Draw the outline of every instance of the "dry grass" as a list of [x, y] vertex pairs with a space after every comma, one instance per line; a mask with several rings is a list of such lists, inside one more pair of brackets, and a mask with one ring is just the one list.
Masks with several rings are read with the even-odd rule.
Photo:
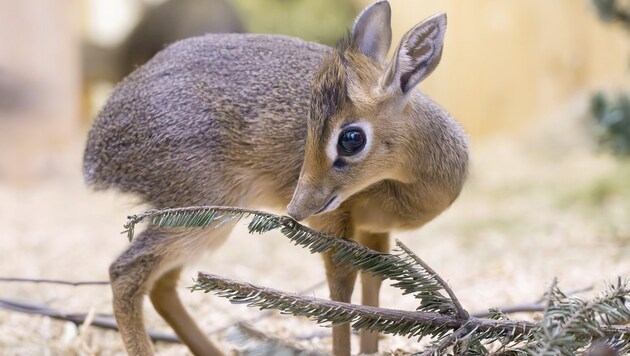
[[[395, 234], [422, 257], [451, 284], [465, 307], [472, 311], [536, 300], [554, 276], [558, 277], [563, 288], [571, 290], [630, 274], [630, 165], [620, 163], [605, 155], [596, 155], [577, 119], [559, 119], [576, 116], [583, 108], [578, 105], [553, 120], [545, 120], [549, 125], [517, 138], [488, 140], [473, 146], [474, 168], [465, 191], [452, 208], [422, 230]], [[84, 188], [80, 175], [81, 143], [77, 142], [59, 157], [49, 178], [29, 184], [0, 182], [0, 276], [85, 280], [106, 279], [108, 263], [127, 246], [126, 238], [119, 234], [127, 214], [144, 210], [130, 199], [112, 193], [96, 194]], [[319, 258], [289, 244], [279, 235], [250, 236], [240, 227], [221, 249], [205, 258], [183, 275], [191, 277], [199, 269], [289, 291], [301, 290], [323, 279], [323, 270]], [[0, 355], [31, 354], [123, 354], [123, 348], [118, 333], [89, 327], [81, 332], [70, 323], [0, 310]], [[76, 287], [23, 284], [0, 284], [0, 297], [28, 300], [76, 312], [111, 313], [111, 296], [108, 287]], [[216, 296], [188, 293], [182, 288], [183, 298], [203, 328], [208, 331], [233, 322], [258, 315], [258, 311], [232, 305]], [[304, 319], [275, 315], [256, 322], [256, 327], [279, 337], [297, 339], [327, 331]], [[414, 300], [400, 296], [392, 287], [384, 287], [382, 301], [383, 306], [414, 309]], [[398, 337], [384, 337], [381, 348], [385, 353], [417, 350], [414, 341]], [[299, 342], [305, 348], [327, 350], [331, 341], [324, 337]], [[147, 324], [153, 328], [169, 330], [152, 308], [147, 306]], [[185, 352], [184, 346], [157, 344], [156, 348], [162, 355], [178, 355]], [[236, 348], [220, 334], [214, 336], [227, 351]], [[324, 287], [313, 292], [322, 298], [328, 295]], [[191, 279], [184, 279], [181, 287], [191, 285]]]

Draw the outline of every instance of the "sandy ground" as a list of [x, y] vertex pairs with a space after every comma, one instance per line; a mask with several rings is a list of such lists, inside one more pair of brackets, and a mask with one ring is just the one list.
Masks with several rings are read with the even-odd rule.
[[[532, 131], [507, 139], [496, 138], [473, 143], [473, 169], [465, 191], [449, 210], [421, 230], [394, 234], [422, 257], [450, 283], [465, 307], [472, 311], [533, 301], [539, 298], [554, 276], [558, 276], [562, 289], [571, 290], [591, 285], [601, 289], [602, 282], [630, 274], [630, 163], [623, 164], [604, 154], [597, 154], [578, 118], [584, 107], [578, 106]], [[112, 193], [93, 193], [83, 186], [80, 174], [82, 140], [78, 139], [55, 162], [48, 178], [30, 183], [0, 182], [0, 276], [76, 280], [106, 280], [109, 262], [129, 244], [120, 232], [128, 214], [140, 212], [145, 208], [132, 199]], [[318, 257], [290, 244], [280, 235], [249, 236], [240, 226], [223, 247], [187, 270], [181, 282], [183, 298], [203, 329], [209, 331], [261, 314], [257, 310], [233, 305], [213, 295], [186, 292], [196, 271], [201, 270], [293, 292], [303, 290], [323, 280], [323, 268]], [[0, 355], [21, 355], [124, 354], [118, 333], [91, 327], [79, 330], [72, 323], [0, 310]], [[70, 312], [111, 313], [111, 293], [107, 286], [70, 286], [0, 283], [0, 297], [41, 303]], [[305, 319], [275, 314], [252, 323], [255, 327], [271, 335], [296, 342], [303, 348], [325, 352], [330, 346], [329, 329], [324, 329]], [[400, 337], [384, 336], [381, 345], [383, 354], [418, 351], [419, 347], [415, 341]], [[400, 296], [397, 289], [387, 286], [382, 291], [382, 306], [415, 310], [414, 299]], [[183, 346], [157, 343], [156, 349], [160, 355], [180, 355], [188, 352]], [[147, 324], [154, 329], [171, 331], [147, 303]], [[235, 352], [238, 346], [225, 338], [225, 333], [213, 333], [212, 338], [218, 341], [224, 350]], [[327, 297], [326, 287], [320, 287], [309, 293], [321, 297]]]

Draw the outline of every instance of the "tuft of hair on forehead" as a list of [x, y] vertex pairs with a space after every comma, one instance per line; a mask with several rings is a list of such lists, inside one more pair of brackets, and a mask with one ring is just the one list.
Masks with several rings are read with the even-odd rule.
[[358, 51], [354, 38], [349, 34], [340, 39], [334, 49], [325, 56], [313, 78], [312, 84], [310, 110], [308, 124], [310, 133], [317, 137], [321, 137], [326, 134], [327, 124], [329, 118], [340, 111], [344, 104], [350, 100], [347, 87], [348, 83], [347, 68], [348, 62], [347, 57], [348, 53]]

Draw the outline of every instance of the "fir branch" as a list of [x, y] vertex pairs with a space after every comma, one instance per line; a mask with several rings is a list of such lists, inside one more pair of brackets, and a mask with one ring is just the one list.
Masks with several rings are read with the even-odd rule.
[[282, 312], [298, 316], [305, 316], [315, 321], [319, 324], [331, 325], [351, 323], [354, 330], [364, 329], [396, 335], [401, 335], [412, 337], [428, 335], [439, 336], [445, 335], [450, 331], [459, 329], [466, 325], [478, 332], [488, 332], [497, 337], [508, 335], [515, 337], [528, 335], [539, 328], [534, 322], [495, 320], [471, 318], [467, 320], [462, 320], [455, 316], [439, 314], [432, 312], [412, 312], [400, 310], [357, 305], [312, 297], [286, 293], [270, 288], [258, 287], [251, 284], [232, 280], [211, 274], [200, 272], [192, 291], [212, 292], [227, 299], [236, 304], [245, 304], [262, 309], [276, 309]]
[[353, 267], [394, 281], [393, 287], [402, 289], [404, 294], [412, 294], [421, 301], [419, 310], [430, 311], [455, 315], [459, 314], [453, 302], [439, 293], [444, 287], [435, 279], [431, 273], [419, 267], [414, 259], [408, 256], [399, 256], [378, 252], [365, 247], [353, 241], [342, 239], [319, 232], [301, 224], [289, 217], [277, 215], [257, 210], [241, 208], [214, 206], [196, 206], [198, 207], [171, 208], [151, 210], [141, 214], [129, 216], [123, 233], [127, 233], [129, 239], [133, 238], [135, 225], [141, 222], [146, 221], [155, 226], [163, 228], [171, 227], [198, 228], [205, 228], [216, 222], [220, 223], [226, 219], [240, 219], [246, 217], [252, 218], [248, 226], [249, 232], [263, 233], [276, 229], [280, 229], [281, 233], [297, 245], [308, 249], [312, 253], [333, 252], [332, 258], [337, 263], [348, 263]]
[[[434, 354], [450, 348], [457, 354], [488, 354], [484, 344], [501, 342], [501, 354], [528, 353], [534, 355], [581, 353], [594, 339], [606, 339], [608, 343], [624, 350], [630, 346], [630, 328], [617, 325], [630, 319], [630, 311], [626, 306], [629, 290], [620, 281], [603, 297], [587, 303], [575, 298], [568, 297], [557, 288], [557, 282], [551, 285], [543, 324], [510, 320], [495, 312], [492, 320], [470, 317], [446, 282], [404, 245], [398, 242], [402, 253], [395, 255], [376, 252], [354, 242], [327, 235], [309, 228], [288, 217], [250, 209], [203, 206], [185, 208], [155, 210], [131, 217], [125, 226], [128, 236], [132, 238], [135, 225], [143, 220], [161, 228], [175, 227], [202, 228], [250, 216], [249, 233], [262, 233], [277, 229], [295, 244], [308, 249], [312, 253], [331, 252], [333, 260], [393, 281], [393, 286], [421, 300], [416, 312], [361, 306], [283, 293], [279, 291], [230, 280], [208, 274], [200, 273], [193, 290], [212, 291], [234, 303], [242, 303], [264, 309], [276, 309], [289, 314], [308, 317], [321, 324], [350, 323], [355, 330], [363, 329], [390, 334], [421, 338], [428, 335], [436, 339], [433, 350]], [[449, 297], [440, 294], [443, 289]]]
[[[591, 341], [601, 338], [607, 339], [609, 343], [622, 350], [627, 350], [629, 342], [630, 328], [613, 325], [613, 319], [609, 320], [609, 326], [597, 324], [581, 328], [571, 328], [574, 338], [588, 341], [578, 346], [566, 338], [558, 338], [557, 343], [546, 342], [542, 335], [548, 331], [538, 323], [508, 320], [498, 313], [493, 314], [497, 319], [483, 319], [471, 317], [467, 321], [452, 315], [429, 312], [413, 312], [391, 309], [356, 305], [287, 293], [200, 272], [192, 289], [197, 291], [212, 292], [235, 303], [266, 309], [274, 309], [297, 316], [305, 316], [320, 324], [331, 325], [350, 323], [355, 330], [363, 329], [390, 334], [421, 338], [428, 335], [438, 338], [432, 349], [428, 349], [427, 354], [438, 354], [447, 348], [458, 348], [458, 353], [474, 355], [488, 353], [482, 343], [500, 342], [502, 346], [499, 354], [505, 355], [514, 354], [549, 355], [574, 354], [578, 351], [584, 351]], [[618, 291], [590, 303], [594, 306], [601, 305], [603, 300], [610, 300], [626, 293]], [[549, 315], [554, 314], [554, 307], [552, 303], [549, 308]], [[548, 343], [556, 348], [542, 348]], [[515, 349], [509, 349], [520, 344], [525, 346]], [[614, 323], [623, 321], [619, 318], [615, 318]], [[557, 349], [556, 345], [561, 345], [563, 349]]]

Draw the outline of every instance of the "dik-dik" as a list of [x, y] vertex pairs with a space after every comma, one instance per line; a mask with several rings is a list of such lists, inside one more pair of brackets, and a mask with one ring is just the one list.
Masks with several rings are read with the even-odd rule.
[[[389, 231], [418, 228], [445, 210], [459, 194], [467, 174], [468, 158], [466, 137], [452, 117], [415, 87], [436, 68], [441, 56], [447, 16], [435, 15], [406, 32], [388, 65], [385, 58], [391, 43], [390, 6], [385, 0], [369, 6], [358, 16], [349, 35], [332, 48], [279, 35], [208, 35], [178, 42], [157, 54], [151, 61], [131, 74], [118, 86], [91, 129], [85, 153], [84, 169], [86, 182], [99, 189], [112, 188], [135, 194], [154, 207], [215, 205], [285, 209], [295, 220], [306, 220], [313, 228], [341, 238], [353, 239], [374, 250], [388, 252]], [[127, 351], [134, 356], [152, 354], [152, 348], [144, 326], [142, 312], [143, 295], [148, 293], [155, 308], [195, 355], [221, 354], [208, 340], [183, 307], [175, 289], [182, 267], [206, 250], [215, 248], [228, 236], [231, 226], [224, 225], [217, 229], [189, 230], [160, 229], [150, 225], [110, 267], [114, 310]], [[324, 257], [331, 299], [349, 302], [358, 272]], [[362, 304], [377, 306], [381, 279], [362, 273]], [[350, 355], [350, 325], [333, 327], [333, 352], [338, 355]], [[362, 332], [361, 353], [377, 352], [377, 334]]]

